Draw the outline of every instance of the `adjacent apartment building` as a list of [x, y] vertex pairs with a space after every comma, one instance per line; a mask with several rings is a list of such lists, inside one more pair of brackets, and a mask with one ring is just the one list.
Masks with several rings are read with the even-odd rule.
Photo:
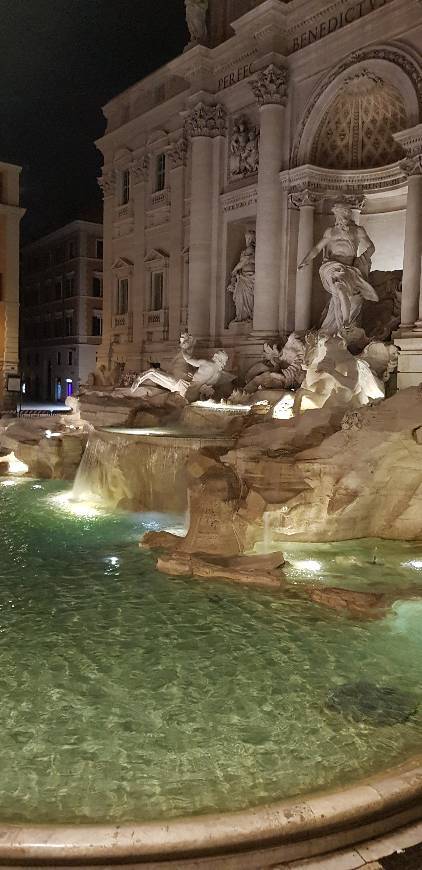
[[24, 248], [22, 252], [21, 309], [21, 366], [27, 400], [61, 401], [76, 392], [80, 384], [85, 382], [90, 372], [95, 370], [97, 349], [102, 337], [103, 253], [102, 224], [76, 220]]
[[16, 404], [16, 393], [10, 391], [10, 382], [19, 373], [19, 239], [20, 221], [25, 211], [20, 206], [19, 179], [21, 168], [4, 162], [0, 162], [0, 410], [8, 410]]

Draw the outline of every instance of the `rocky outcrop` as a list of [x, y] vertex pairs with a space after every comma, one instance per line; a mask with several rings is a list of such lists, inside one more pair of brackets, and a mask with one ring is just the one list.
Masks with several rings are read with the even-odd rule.
[[[23, 419], [6, 423], [0, 433], [0, 448], [5, 453], [14, 453], [15, 457], [28, 466], [28, 475], [38, 478], [73, 480], [82, 458], [88, 436], [81, 431], [73, 431], [45, 419], [29, 420]], [[56, 428], [51, 435], [49, 425]]]
[[160, 556], [157, 562], [158, 570], [171, 576], [189, 576], [196, 579], [213, 580], [263, 588], [280, 589], [282, 585], [283, 575], [280, 569], [284, 563], [283, 555], [278, 553], [267, 556], [245, 556], [237, 558], [225, 558], [201, 557], [197, 555], [189, 555], [180, 551], [180, 549], [172, 553]]

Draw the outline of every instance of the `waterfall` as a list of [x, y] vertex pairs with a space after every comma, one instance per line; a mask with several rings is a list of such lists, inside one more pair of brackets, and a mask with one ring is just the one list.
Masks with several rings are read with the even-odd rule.
[[147, 511], [184, 512], [187, 506], [187, 486], [185, 466], [190, 453], [198, 447], [194, 438], [190, 444], [184, 437], [179, 444], [176, 438], [123, 437], [117, 433], [95, 432], [89, 439], [74, 482], [71, 500], [80, 501], [100, 501], [110, 508], [122, 507], [131, 510]]

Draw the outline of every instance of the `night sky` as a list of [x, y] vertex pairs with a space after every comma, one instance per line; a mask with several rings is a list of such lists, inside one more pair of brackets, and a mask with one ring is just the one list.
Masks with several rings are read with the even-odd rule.
[[0, 59], [0, 160], [22, 164], [22, 204], [29, 210], [22, 224], [24, 241], [35, 238], [77, 217], [96, 218], [101, 215], [101, 200], [96, 180], [100, 173], [101, 157], [93, 143], [106, 129], [101, 107], [111, 98], [181, 52], [187, 41], [184, 13], [184, 0], [1, 0]]

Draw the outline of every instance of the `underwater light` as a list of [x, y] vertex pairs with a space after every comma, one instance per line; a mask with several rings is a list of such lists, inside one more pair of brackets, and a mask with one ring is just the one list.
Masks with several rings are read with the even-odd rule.
[[422, 570], [422, 560], [410, 560], [410, 561], [403, 563], [402, 562], [402, 567], [410, 567], [418, 570]]
[[12, 487], [17, 485], [17, 482], [12, 480], [4, 480], [6, 481], [2, 481], [0, 485], [3, 487]]
[[79, 502], [72, 500], [71, 495], [64, 493], [52, 497], [51, 502], [61, 507], [62, 509], [76, 517], [85, 518], [92, 518], [100, 515], [100, 511], [92, 505], [84, 502]]
[[119, 566], [120, 565], [120, 561], [118, 557], [116, 556], [110, 556], [105, 558], [105, 561], [111, 565], [115, 567]]
[[310, 559], [308, 560], [299, 560], [293, 562], [294, 566], [300, 570], [307, 571], [315, 572], [319, 572], [322, 568], [321, 563], [315, 560]]

